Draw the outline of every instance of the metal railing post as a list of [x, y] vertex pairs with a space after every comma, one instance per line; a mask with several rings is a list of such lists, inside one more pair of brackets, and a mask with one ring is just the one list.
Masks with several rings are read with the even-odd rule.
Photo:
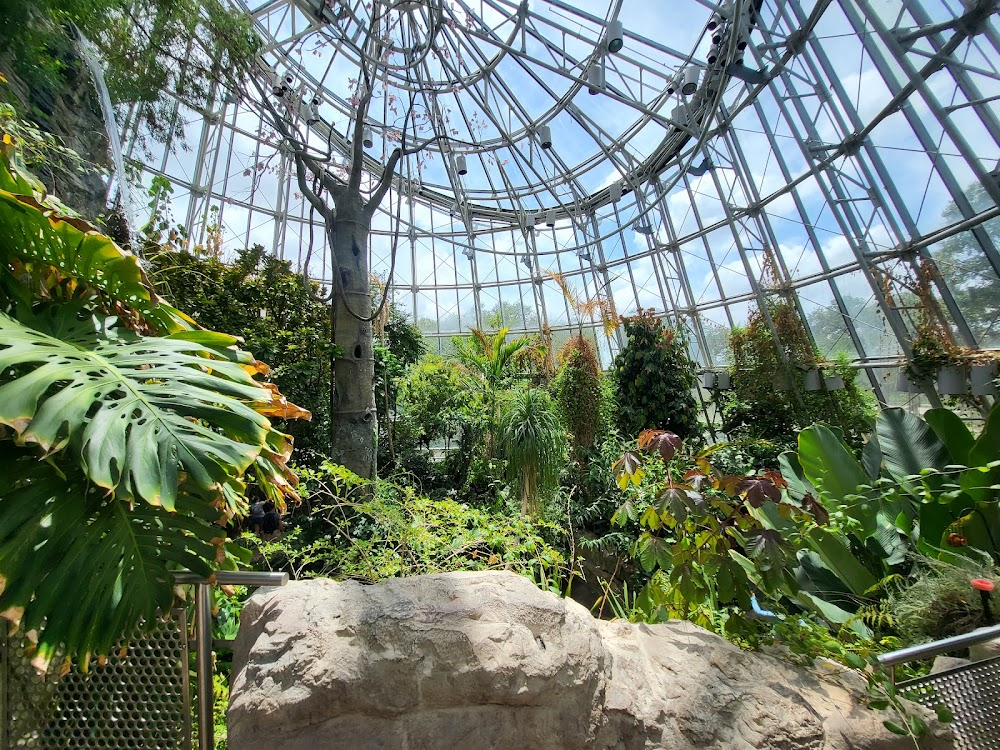
[[212, 584], [203, 581], [195, 584], [196, 644], [197, 715], [199, 750], [214, 750], [213, 692], [212, 635]]

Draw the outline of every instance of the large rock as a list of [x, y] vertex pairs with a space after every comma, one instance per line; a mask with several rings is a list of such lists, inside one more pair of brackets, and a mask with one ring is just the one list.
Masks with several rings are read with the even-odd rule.
[[[453, 573], [393, 580], [370, 586], [316, 579], [258, 592], [246, 604], [236, 645], [229, 719], [229, 746], [235, 750], [312, 750], [318, 748], [398, 750], [519, 750], [751, 748], [874, 750], [912, 747], [908, 740], [885, 731], [881, 716], [858, 703], [860, 688], [845, 674], [820, 676], [768, 656], [743, 652], [718, 636], [681, 621], [653, 626], [595, 620], [583, 606], [541, 591], [526, 579], [507, 573]], [[949, 747], [943, 730], [925, 748]]]

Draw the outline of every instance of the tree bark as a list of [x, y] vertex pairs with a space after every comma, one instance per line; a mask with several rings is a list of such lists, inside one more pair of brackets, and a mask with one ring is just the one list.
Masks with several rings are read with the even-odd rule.
[[366, 478], [374, 478], [376, 466], [375, 435], [377, 424], [374, 394], [374, 366], [371, 322], [357, 319], [371, 317], [371, 297], [368, 266], [368, 236], [371, 222], [359, 193], [354, 195], [343, 195], [336, 205], [336, 216], [330, 241], [335, 268], [339, 270], [343, 291], [333, 294], [333, 341], [344, 350], [335, 360], [333, 370], [334, 384], [331, 405], [331, 460]]

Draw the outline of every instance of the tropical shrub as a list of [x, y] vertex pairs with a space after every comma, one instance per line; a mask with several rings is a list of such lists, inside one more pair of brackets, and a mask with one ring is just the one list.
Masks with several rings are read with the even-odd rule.
[[173, 601], [173, 571], [183, 567], [208, 577], [218, 566], [233, 565], [222, 526], [246, 512], [244, 489], [250, 475], [276, 504], [295, 498], [295, 477], [286, 467], [292, 440], [272, 427], [269, 417], [308, 416], [284, 400], [276, 388], [253, 379], [268, 368], [235, 346], [235, 337], [204, 330], [157, 295], [136, 259], [52, 198], [24, 168], [12, 136], [0, 132], [0, 476], [0, 614], [37, 638], [37, 663], [43, 667], [58, 650], [87, 664], [91, 654], [104, 655], [140, 620], [150, 622]]
[[315, 297], [316, 288], [309, 290], [287, 261], [278, 259], [259, 245], [238, 251], [230, 262], [184, 249], [167, 249], [171, 245], [149, 242], [144, 252], [150, 263], [149, 274], [157, 290], [167, 296], [177, 305], [192, 312], [192, 317], [200, 326], [241, 337], [244, 346], [265, 361], [274, 364], [267, 376], [288, 398], [312, 413], [312, 421], [279, 423], [280, 428], [294, 437], [298, 462], [318, 464], [329, 451], [330, 439], [329, 413], [332, 359], [342, 352], [330, 339], [329, 306]]
[[876, 413], [874, 396], [857, 385], [858, 370], [850, 367], [846, 359], [824, 365], [831, 373], [841, 376], [845, 388], [834, 391], [805, 391], [804, 371], [821, 363], [795, 306], [785, 301], [769, 304], [767, 310], [778, 336], [776, 340], [764, 314], [759, 310], [751, 312], [747, 326], [733, 329], [730, 336], [732, 390], [716, 392], [724, 429], [729, 439], [764, 439], [792, 446], [796, 431], [814, 422], [823, 422], [839, 426], [853, 447], [859, 449]]
[[[799, 433], [798, 452], [781, 455], [781, 470], [790, 498], [818, 503], [830, 514], [825, 528], [803, 535], [808, 550], [800, 555], [800, 579], [826, 618], [835, 623], [844, 623], [877, 611], [884, 612], [884, 599], [910, 572], [913, 553], [947, 564], [980, 564], [983, 557], [1000, 562], [1000, 481], [996, 464], [1000, 457], [1000, 411], [995, 407], [978, 439], [954, 412], [947, 409], [931, 409], [921, 418], [895, 407], [880, 413], [875, 432], [865, 446], [859, 462], [841, 436], [826, 426], [815, 425]], [[768, 520], [779, 529], [784, 521], [773, 516]]]
[[675, 433], [683, 439], [694, 440], [700, 437], [702, 431], [698, 421], [698, 408], [692, 391], [696, 384], [695, 366], [688, 353], [686, 340], [682, 330], [666, 327], [661, 319], [655, 316], [653, 310], [640, 310], [636, 316], [624, 319], [623, 324], [628, 340], [627, 346], [615, 359], [611, 375], [616, 387], [619, 402], [618, 425], [622, 433], [631, 435], [645, 429], [664, 429]]
[[568, 340], [558, 354], [559, 369], [551, 385], [551, 389], [563, 421], [571, 436], [575, 459], [579, 462], [584, 460], [585, 453], [594, 448], [596, 439], [605, 431], [602, 420], [605, 415], [602, 406], [601, 373], [594, 348], [590, 340], [582, 336], [576, 336]]
[[[633, 556], [649, 577], [635, 603], [636, 611], [650, 622], [678, 616], [730, 636], [748, 637], [758, 630], [756, 622], [747, 614], [753, 611], [752, 595], [763, 595], [779, 608], [781, 599], [797, 596], [795, 542], [800, 527], [824, 521], [822, 509], [807, 500], [795, 501], [781, 494], [786, 482], [775, 472], [743, 476], [721, 474], [709, 461], [710, 450], [692, 454], [683, 450], [680, 436], [668, 431], [646, 430], [638, 436], [637, 447], [624, 453], [613, 467], [625, 499], [612, 518], [614, 525], [638, 524], [639, 533], [633, 544]], [[778, 530], [767, 523], [764, 512], [775, 512], [792, 526]]]
[[503, 402], [499, 434], [500, 452], [506, 463], [506, 474], [513, 487], [520, 495], [522, 517], [539, 517], [539, 499], [558, 486], [560, 471], [564, 461], [566, 444], [565, 431], [553, 402], [545, 391], [533, 388], [525, 390], [513, 390]]
[[565, 541], [563, 531], [554, 526], [480, 509], [448, 499], [433, 500], [417, 493], [414, 488], [379, 480], [363, 480], [342, 467], [327, 463], [317, 470], [303, 472], [303, 493], [310, 510], [294, 514], [287, 522], [283, 538], [270, 542], [254, 541], [261, 568], [288, 571], [294, 578], [326, 576], [374, 582], [392, 577], [459, 570], [510, 570], [542, 582], [569, 577], [567, 556], [560, 550]]
[[392, 465], [396, 462], [395, 438], [399, 385], [407, 370], [425, 354], [426, 348], [422, 332], [391, 302], [383, 308], [384, 319], [376, 321], [375, 333], [373, 343], [375, 400], [379, 426], [379, 466]]

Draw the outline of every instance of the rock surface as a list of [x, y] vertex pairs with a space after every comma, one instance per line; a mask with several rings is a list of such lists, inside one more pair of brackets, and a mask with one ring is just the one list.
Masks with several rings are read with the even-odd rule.
[[[302, 750], [320, 748], [399, 750], [547, 750], [668, 748], [870, 750], [913, 747], [908, 739], [890, 734], [881, 726], [884, 716], [862, 707], [850, 673], [820, 676], [767, 656], [742, 652], [721, 638], [682, 621], [653, 626], [595, 620], [583, 606], [539, 590], [528, 580], [508, 573], [451, 573], [386, 581], [372, 586], [316, 580], [260, 591], [247, 602], [236, 644], [229, 718], [229, 746], [235, 750]], [[949, 747], [944, 729], [921, 747]]]

